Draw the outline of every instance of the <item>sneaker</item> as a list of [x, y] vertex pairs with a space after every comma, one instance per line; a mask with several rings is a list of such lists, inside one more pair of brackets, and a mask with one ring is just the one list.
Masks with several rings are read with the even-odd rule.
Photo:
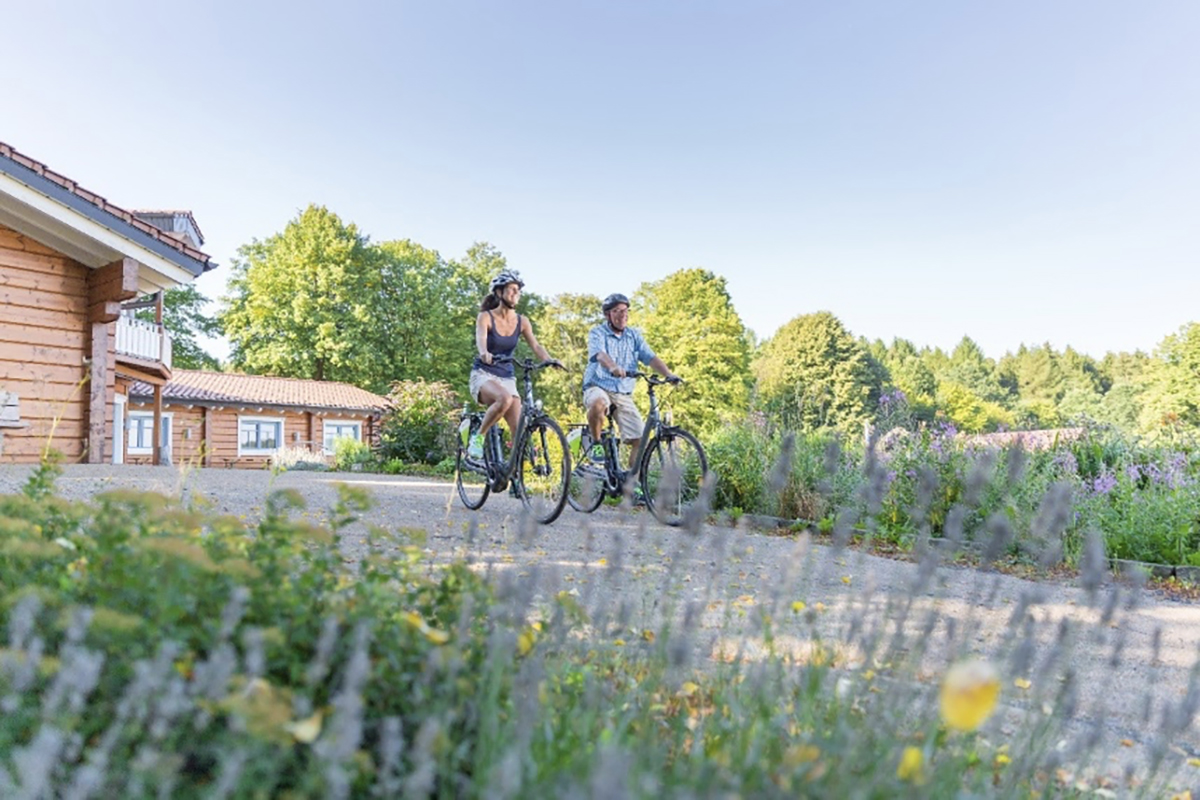
[[471, 435], [468, 446], [467, 453], [468, 458], [479, 460], [483, 458], [483, 451], [484, 439], [481, 434], [476, 434]]
[[645, 496], [640, 486], [636, 486], [633, 490], [630, 497], [631, 506], [635, 508], [647, 506]]
[[587, 459], [592, 465], [599, 466], [603, 466], [605, 462], [605, 452], [602, 443], [596, 443], [588, 450]]

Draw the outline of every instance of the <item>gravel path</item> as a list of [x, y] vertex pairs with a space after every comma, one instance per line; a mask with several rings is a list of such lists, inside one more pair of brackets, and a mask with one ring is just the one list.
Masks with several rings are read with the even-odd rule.
[[[591, 614], [600, 634], [634, 638], [641, 629], [655, 630], [665, 614], [694, 620], [696, 634], [688, 642], [698, 663], [734, 649], [751, 660], [763, 652], [761, 612], [765, 608], [774, 620], [775, 646], [804, 659], [814, 627], [841, 641], [852, 641], [851, 631], [876, 628], [889, 634], [901, 626], [926, 649], [922, 663], [934, 684], [950, 653], [973, 649], [1003, 664], [1022, 639], [1032, 642], [1031, 664], [1064, 659], [1080, 678], [1078, 731], [1091, 731], [1101, 742], [1103, 772], [1117, 774], [1128, 765], [1141, 769], [1153, 755], [1167, 712], [1182, 702], [1200, 646], [1200, 608], [1109, 583], [1092, 596], [1076, 585], [1031, 581], [970, 569], [941, 567], [925, 581], [917, 564], [840, 550], [800, 537], [773, 536], [747, 530], [705, 526], [699, 536], [659, 525], [646, 512], [606, 507], [587, 517], [567, 508], [555, 524], [540, 529], [523, 524], [519, 502], [507, 496], [492, 497], [478, 513], [464, 509], [449, 482], [410, 477], [294, 472], [273, 476], [269, 472], [208, 469], [182, 473], [176, 468], [80, 465], [68, 467], [56, 485], [61, 496], [81, 499], [108, 488], [127, 487], [183, 496], [186, 503], [202, 500], [215, 512], [257, 518], [271, 489], [298, 489], [316, 520], [335, 503], [337, 482], [370, 490], [375, 504], [342, 540], [346, 557], [352, 561], [365, 553], [366, 524], [424, 532], [431, 561], [467, 558], [494, 577], [505, 591], [522, 595], [534, 606], [561, 591], [571, 592]], [[1019, 727], [1038, 711], [1034, 691], [1005, 685], [1002, 733]], [[1191, 727], [1168, 742], [1174, 760], [1200, 755], [1200, 737]], [[31, 470], [5, 465], [0, 468], [0, 493], [17, 492]], [[849, 669], [862, 665], [853, 645], [839, 656]], [[1189, 784], [1200, 769], [1185, 766], [1173, 784]], [[1060, 624], [1063, 619], [1077, 623], [1063, 644]], [[1014, 616], [1025, 619], [1021, 631], [1011, 628]], [[793, 613], [797, 601], [805, 604], [804, 613]], [[1103, 612], [1113, 605], [1111, 621]]]

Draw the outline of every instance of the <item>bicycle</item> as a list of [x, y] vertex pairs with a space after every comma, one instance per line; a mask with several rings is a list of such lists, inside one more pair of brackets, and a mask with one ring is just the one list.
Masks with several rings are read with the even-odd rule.
[[550, 366], [563, 368], [560, 362], [552, 360], [535, 364], [530, 358], [518, 363], [509, 357], [496, 359], [495, 363], [513, 362], [523, 372], [524, 398], [510, 457], [505, 459], [500, 425], [493, 425], [485, 435], [483, 460], [469, 458], [467, 450], [470, 439], [481, 427], [483, 411], [470, 411], [464, 403], [459, 422], [459, 439], [456, 456], [456, 487], [461, 500], [468, 509], [476, 510], [482, 507], [491, 492], [503, 492], [511, 486], [526, 508], [532, 512], [539, 523], [549, 524], [559, 516], [565, 505], [571, 462], [567, 441], [561, 427], [543, 411], [542, 403], [533, 396], [532, 373]]
[[[632, 372], [626, 376], [647, 381], [650, 405], [639, 444], [639, 452], [634, 461], [639, 487], [647, 507], [659, 521], [671, 526], [680, 526], [699, 499], [701, 487], [708, 472], [707, 457], [701, 444], [693, 434], [671, 423], [670, 412], [660, 412], [655, 387], [681, 382], [646, 373]], [[635, 471], [622, 468], [620, 458], [620, 442], [615, 425], [615, 405], [609, 405], [606, 424], [600, 439], [605, 455], [603, 469], [598, 471], [590, 465], [581, 462], [572, 472], [567, 499], [573, 509], [590, 514], [608, 497], [620, 497]], [[579, 433], [580, 445], [589, 445], [586, 424]]]

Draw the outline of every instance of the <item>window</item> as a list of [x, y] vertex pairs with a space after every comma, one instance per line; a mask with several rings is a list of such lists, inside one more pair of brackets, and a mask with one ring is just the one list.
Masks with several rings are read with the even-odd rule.
[[239, 417], [239, 424], [238, 455], [263, 455], [272, 454], [282, 446], [283, 436], [283, 419], [274, 418]]
[[[153, 426], [154, 416], [152, 412], [145, 412], [133, 411], [128, 413], [128, 425], [127, 452], [131, 455], [153, 455]], [[169, 455], [172, 425], [170, 413], [163, 413], [162, 418], [162, 429], [160, 439], [160, 444], [165, 454]]]
[[362, 423], [358, 421], [325, 419], [324, 424], [324, 453], [329, 454], [334, 454], [335, 440], [341, 438], [351, 438], [357, 441], [362, 441]]

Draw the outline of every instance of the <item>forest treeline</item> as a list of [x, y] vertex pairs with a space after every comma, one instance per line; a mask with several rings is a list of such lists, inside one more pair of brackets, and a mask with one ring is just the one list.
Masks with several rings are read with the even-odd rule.
[[[722, 276], [692, 267], [634, 287], [613, 287], [631, 293], [631, 324], [642, 328], [653, 347], [689, 384], [671, 397], [674, 413], [703, 435], [750, 416], [774, 430], [861, 432], [866, 423], [887, 428], [944, 420], [962, 431], [1053, 428], [1089, 421], [1110, 425], [1126, 434], [1156, 439], [1194, 434], [1200, 427], [1200, 323], [1191, 322], [1165, 335], [1153, 352], [1109, 353], [1099, 360], [1068, 347], [1025, 346], [994, 360], [966, 335], [950, 353], [899, 338], [888, 342], [855, 336], [831, 311], [802, 312], [761, 343], [744, 327]], [[191, 286], [168, 296], [168, 323], [176, 337], [178, 366], [213, 369], [217, 363], [197, 345], [197, 334], [223, 333], [232, 345], [227, 369], [259, 374], [343, 381], [386, 395], [396, 381], [444, 382], [464, 397], [473, 350], [473, 322], [490, 278], [508, 263], [494, 246], [479, 242], [455, 260], [407, 239], [377, 242], [324, 207], [313, 205], [299, 213], [281, 232], [240, 247], [216, 319], [200, 313], [206, 300]], [[601, 321], [600, 298], [589, 294], [541, 295], [530, 285], [518, 309], [532, 318], [539, 340], [569, 368], [566, 373], [544, 373], [537, 390], [549, 409], [563, 420], [580, 420], [579, 393], [589, 328]]]

